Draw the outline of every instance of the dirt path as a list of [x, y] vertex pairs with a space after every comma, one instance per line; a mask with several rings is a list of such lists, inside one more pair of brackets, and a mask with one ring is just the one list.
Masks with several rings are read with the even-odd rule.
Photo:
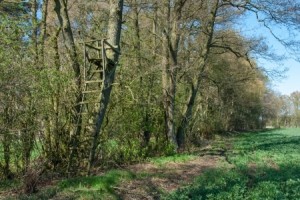
[[136, 174], [145, 174], [145, 176], [129, 181], [124, 182], [117, 187], [115, 189], [122, 200], [123, 199], [127, 200], [138, 199], [145, 199], [149, 200], [156, 199], [160, 199], [160, 195], [164, 192], [171, 192], [179, 188], [179, 187], [192, 182], [196, 176], [198, 176], [206, 170], [209, 169], [216, 168], [220, 162], [226, 160], [221, 156], [200, 156], [188, 161], [184, 163], [177, 163], [173, 162], [167, 163], [163, 166], [159, 166], [151, 163], [139, 164], [131, 166], [127, 169]]

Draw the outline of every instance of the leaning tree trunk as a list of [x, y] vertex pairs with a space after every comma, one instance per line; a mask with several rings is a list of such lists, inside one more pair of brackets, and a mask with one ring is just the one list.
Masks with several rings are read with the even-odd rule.
[[101, 93], [100, 105], [98, 113], [96, 117], [96, 123], [93, 132], [93, 137], [89, 157], [88, 173], [90, 174], [90, 172], [93, 166], [95, 158], [95, 153], [97, 148], [100, 132], [104, 119], [105, 114], [107, 109], [110, 98], [110, 96], [115, 77], [115, 73], [119, 57], [120, 47], [119, 47], [121, 35], [122, 16], [123, 8], [123, 0], [110, 0], [110, 10], [108, 26], [108, 31], [107, 35], [108, 41], [115, 49], [111, 49], [107, 48], [106, 53], [108, 61], [105, 67], [105, 74], [104, 85], [103, 89]]

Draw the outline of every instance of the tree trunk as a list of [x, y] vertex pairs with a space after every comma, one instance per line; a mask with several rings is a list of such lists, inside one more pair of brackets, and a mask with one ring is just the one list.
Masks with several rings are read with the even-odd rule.
[[109, 61], [105, 67], [105, 72], [104, 86], [101, 92], [100, 107], [98, 113], [96, 117], [96, 123], [94, 127], [93, 133], [93, 137], [90, 150], [88, 170], [88, 174], [90, 174], [92, 168], [93, 168], [95, 157], [96, 150], [98, 145], [98, 141], [100, 132], [104, 119], [106, 111], [110, 98], [110, 96], [115, 77], [115, 73], [117, 65], [119, 59], [119, 55], [120, 47], [121, 32], [122, 20], [123, 4], [123, 0], [110, 0], [110, 12], [108, 24], [108, 34], [107, 32], [108, 43], [112, 45], [115, 49], [115, 50], [107, 48], [106, 53], [107, 51], [107, 57]]
[[[132, 9], [133, 13], [132, 20], [133, 18], [134, 36], [133, 43], [135, 58], [135, 63], [138, 69], [140, 76], [139, 90], [140, 92], [141, 90], [139, 99], [140, 98], [139, 102], [148, 102], [145, 104], [139, 104], [139, 109], [142, 115], [141, 128], [143, 132], [143, 136], [142, 147], [147, 147], [149, 143], [151, 137], [150, 124], [151, 123], [150, 118], [150, 112], [149, 103], [148, 99], [151, 94], [151, 87], [149, 87], [148, 83], [148, 79], [144, 79], [142, 74], [147, 68], [146, 66], [142, 64], [141, 40], [140, 31], [141, 33], [140, 24], [140, 13], [139, 15], [140, 9], [139, 4], [137, 0], [133, 0], [132, 5], [133, 3]], [[147, 88], [147, 91], [145, 91], [145, 88]], [[151, 79], [150, 81], [150, 85], [151, 83]]]
[[68, 170], [69, 172], [74, 164], [73, 159], [76, 155], [78, 150], [80, 133], [81, 133], [81, 124], [82, 118], [80, 112], [80, 103], [82, 100], [81, 82], [81, 78], [80, 65], [78, 61], [78, 57], [76, 49], [75, 44], [68, 13], [67, 4], [67, 0], [54, 0], [55, 4], [55, 8], [54, 9], [57, 15], [65, 42], [71, 61], [72, 68], [74, 73], [75, 82], [77, 87], [77, 91], [74, 110], [75, 110], [75, 114], [73, 120], [74, 124], [79, 125], [75, 129], [74, 133], [71, 136], [70, 143], [70, 147], [71, 151], [69, 156], [68, 165]]
[[41, 29], [41, 32], [39, 40], [39, 64], [44, 67], [44, 53], [45, 45], [44, 45], [46, 37], [47, 29], [47, 25], [48, 7], [48, 0], [44, 0], [43, 2], [42, 11]]
[[184, 115], [181, 119], [180, 123], [177, 129], [176, 137], [179, 149], [184, 149], [185, 141], [185, 131], [187, 128], [189, 124], [189, 120], [190, 120], [192, 116], [192, 112], [193, 106], [195, 102], [197, 94], [197, 89], [195, 88], [198, 88], [200, 84], [195, 87], [192, 83], [191, 85], [191, 90], [187, 105], [185, 108]]
[[31, 2], [32, 8], [31, 13], [32, 11], [31, 22], [32, 20], [33, 29], [32, 38], [31, 36], [34, 46], [34, 61], [35, 66], [37, 66], [39, 57], [38, 50], [38, 22], [37, 18], [38, 4], [37, 0], [32, 0]]
[[194, 83], [192, 83], [191, 92], [190, 96], [188, 97], [187, 102], [184, 109], [183, 116], [181, 117], [180, 124], [177, 130], [176, 137], [177, 135], [177, 141], [180, 148], [184, 148], [185, 138], [185, 132], [186, 130], [189, 125], [189, 119], [191, 119], [192, 115], [192, 111], [194, 106], [198, 91], [200, 87], [203, 73], [206, 67], [207, 59], [209, 54], [211, 42], [213, 37], [214, 29], [214, 25], [217, 12], [219, 3], [218, 0], [216, 0], [213, 2], [207, 1], [207, 10], [209, 14], [207, 19], [205, 28], [202, 32], [203, 32], [202, 37], [204, 38], [202, 46], [202, 50], [199, 56], [199, 73]]
[[176, 80], [178, 68], [178, 63], [177, 59], [179, 47], [180, 36], [179, 27], [180, 21], [182, 17], [182, 10], [186, 1], [187, 0], [180, 0], [176, 1], [173, 10], [172, 7], [172, 1], [168, 0], [165, 6], [163, 15], [166, 20], [165, 29], [163, 30], [164, 34], [162, 41], [163, 48], [162, 71], [162, 76], [163, 98], [163, 103], [165, 115], [165, 128], [166, 136], [170, 144], [174, 145], [174, 150], [177, 151], [178, 145], [176, 140], [175, 131], [175, 122], [174, 124], [175, 116], [175, 106], [176, 84]]
[[60, 24], [62, 28], [64, 39], [68, 49], [68, 52], [70, 56], [75, 77], [77, 85], [80, 85], [80, 65], [78, 61], [78, 58], [74, 40], [73, 33], [72, 31], [68, 13], [67, 5], [67, 1], [65, 0], [54, 0], [55, 2], [55, 11], [59, 20]]
[[4, 164], [3, 169], [3, 174], [7, 179], [11, 179], [13, 178], [12, 173], [10, 169], [10, 165], [11, 159], [10, 154], [11, 156], [11, 145], [12, 139], [9, 130], [11, 129], [12, 125], [12, 121], [11, 110], [9, 106], [7, 107], [5, 107], [4, 110], [3, 115], [5, 123], [7, 127], [4, 127], [3, 132], [4, 132], [2, 141], [3, 151]]

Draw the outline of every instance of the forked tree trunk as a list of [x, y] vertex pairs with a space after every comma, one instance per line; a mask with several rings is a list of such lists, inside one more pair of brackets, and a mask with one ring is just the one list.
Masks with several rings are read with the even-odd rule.
[[93, 167], [95, 158], [95, 153], [98, 145], [98, 141], [100, 133], [101, 128], [103, 123], [107, 107], [109, 102], [113, 84], [115, 79], [115, 74], [117, 65], [119, 58], [119, 53], [120, 49], [119, 44], [120, 46], [121, 32], [122, 20], [123, 4], [123, 0], [110, 0], [110, 11], [108, 25], [108, 34], [107, 32], [108, 43], [114, 47], [116, 51], [111, 49], [107, 48], [106, 53], [109, 61], [105, 67], [105, 74], [104, 85], [103, 89], [101, 93], [100, 105], [98, 113], [96, 117], [96, 123], [93, 132], [93, 137], [89, 157], [88, 173], [89, 175]]
[[[182, 16], [182, 11], [185, 4], [187, 0], [178, 0], [173, 2], [169, 0], [167, 0], [164, 8], [164, 12], [163, 16], [165, 17], [166, 21], [162, 43], [163, 47], [162, 66], [162, 76], [163, 98], [163, 102], [165, 117], [165, 130], [168, 141], [173, 146], [175, 151], [177, 151], [178, 145], [176, 140], [175, 129], [175, 106], [176, 86], [178, 66], [178, 62], [177, 60], [179, 48], [179, 43], [181, 34], [179, 29]], [[174, 4], [174, 8], [171, 7], [174, 2]]]
[[203, 49], [202, 50], [199, 56], [199, 73], [193, 83], [191, 83], [190, 95], [189, 96], [183, 112], [183, 116], [181, 117], [179, 126], [178, 126], [176, 135], [177, 141], [179, 148], [184, 148], [186, 130], [189, 125], [189, 121], [192, 117], [193, 112], [192, 111], [195, 104], [195, 101], [201, 84], [202, 78], [203, 73], [206, 67], [207, 60], [209, 53], [214, 31], [214, 25], [219, 4], [219, 0], [215, 0], [213, 1], [207, 0], [206, 3], [207, 3], [208, 13], [207, 21], [204, 22], [206, 26], [202, 26], [205, 27], [202, 31], [202, 37], [204, 38], [201, 49]]

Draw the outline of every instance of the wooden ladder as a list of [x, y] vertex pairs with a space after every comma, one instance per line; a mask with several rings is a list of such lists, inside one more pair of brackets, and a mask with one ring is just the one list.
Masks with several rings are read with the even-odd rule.
[[105, 74], [105, 69], [107, 65], [106, 47], [106, 39], [100, 40], [93, 40], [84, 42], [83, 44], [84, 52], [83, 50], [84, 58], [83, 70], [82, 79], [83, 83], [82, 94], [82, 99], [80, 103], [80, 108], [81, 122], [78, 121], [77, 128], [81, 126], [83, 132], [88, 132], [92, 131], [93, 127], [95, 124], [95, 120], [96, 114], [99, 109], [102, 92], [104, 88]]

